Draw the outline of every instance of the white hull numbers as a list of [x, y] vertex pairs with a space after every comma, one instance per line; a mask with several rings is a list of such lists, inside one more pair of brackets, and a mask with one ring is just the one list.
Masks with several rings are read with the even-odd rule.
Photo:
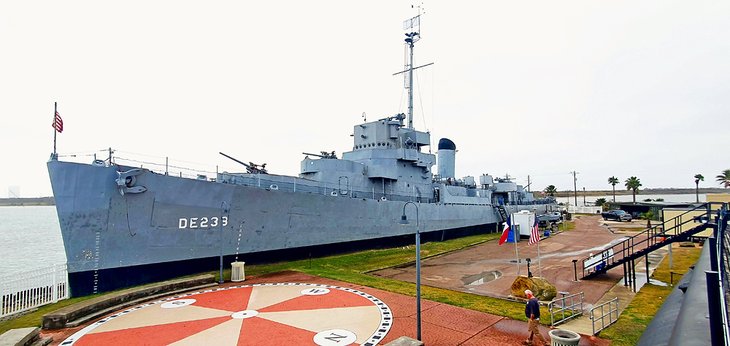
[[223, 216], [221, 217], [201, 217], [183, 218], [179, 218], [178, 225], [178, 229], [187, 229], [210, 228], [222, 226], [225, 227], [228, 223], [228, 216]]

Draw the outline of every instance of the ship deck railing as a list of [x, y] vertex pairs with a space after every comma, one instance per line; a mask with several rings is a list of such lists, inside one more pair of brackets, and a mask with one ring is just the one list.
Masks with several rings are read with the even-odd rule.
[[95, 164], [98, 162], [105, 165], [114, 164], [131, 167], [146, 169], [156, 173], [186, 178], [197, 179], [214, 180], [217, 173], [217, 167], [212, 171], [210, 165], [188, 161], [178, 160], [165, 157], [130, 152], [109, 148], [100, 150], [66, 153], [61, 153], [56, 156], [63, 161], [82, 163], [91, 163]]
[[269, 190], [274, 190], [286, 192], [291, 192], [308, 193], [336, 197], [360, 198], [377, 200], [406, 201], [414, 201], [422, 203], [436, 203], [435, 199], [423, 196], [379, 192], [373, 189], [369, 191], [344, 184], [336, 184], [313, 181], [295, 177], [252, 174], [230, 173], [218, 173], [218, 181], [223, 183], [254, 187]]

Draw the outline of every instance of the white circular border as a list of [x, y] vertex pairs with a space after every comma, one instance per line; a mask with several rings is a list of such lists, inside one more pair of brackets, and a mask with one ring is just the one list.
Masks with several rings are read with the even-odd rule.
[[247, 287], [268, 286], [311, 286], [320, 287], [328, 289], [335, 289], [352, 293], [357, 294], [369, 300], [380, 309], [381, 320], [380, 325], [374, 333], [366, 340], [360, 346], [375, 346], [387, 335], [392, 325], [393, 319], [393, 315], [389, 307], [381, 300], [369, 294], [349, 288], [330, 285], [318, 284], [296, 283], [261, 283], [263, 284], [242, 285], [212, 289], [179, 295], [148, 303], [133, 307], [113, 314], [89, 325], [78, 331], [63, 341], [58, 345], [65, 346], [72, 345], [87, 333], [107, 322], [115, 318], [146, 307], [172, 301], [199, 294]]

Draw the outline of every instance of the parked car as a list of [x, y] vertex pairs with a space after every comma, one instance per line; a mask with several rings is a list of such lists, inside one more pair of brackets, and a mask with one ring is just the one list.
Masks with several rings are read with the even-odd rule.
[[601, 214], [604, 220], [615, 220], [620, 222], [621, 221], [631, 221], [632, 219], [632, 215], [622, 210], [609, 210], [611, 211], [604, 212]]
[[538, 215], [537, 218], [538, 224], [543, 227], [547, 227], [549, 224], [556, 223], [560, 222], [562, 219], [562, 215], [560, 212], [554, 211], [556, 212], [551, 212], [546, 214]]

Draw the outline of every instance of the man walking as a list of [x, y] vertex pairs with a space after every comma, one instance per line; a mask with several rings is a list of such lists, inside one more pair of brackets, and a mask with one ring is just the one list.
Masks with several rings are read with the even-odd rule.
[[528, 320], [528, 330], [530, 334], [527, 340], [523, 341], [525, 345], [533, 345], [532, 341], [535, 334], [540, 341], [541, 341], [541, 345], [547, 345], [547, 342], [544, 338], [539, 331], [539, 326], [540, 312], [538, 299], [534, 296], [532, 290], [526, 290], [525, 293], [528, 299], [525, 310], [525, 314]]

